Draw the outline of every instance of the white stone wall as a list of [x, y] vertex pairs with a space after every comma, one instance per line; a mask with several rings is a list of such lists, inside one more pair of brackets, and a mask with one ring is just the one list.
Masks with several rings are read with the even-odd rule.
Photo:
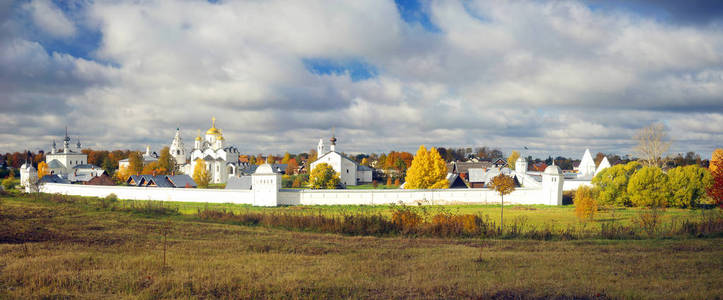
[[568, 179], [564, 181], [563, 186], [563, 191], [572, 191], [577, 189], [578, 187], [583, 186], [587, 186], [591, 187], [593, 186], [590, 180], [580, 180]]
[[[279, 190], [280, 180], [273, 175], [267, 176], [254, 176], [254, 187], [261, 187], [255, 190], [184, 189], [180, 188], [137, 187], [119, 186], [101, 186], [66, 184], [54, 184], [48, 183], [43, 186], [43, 192], [87, 196], [104, 197], [114, 192], [120, 199], [224, 203], [248, 204], [263, 206], [286, 205], [365, 205], [396, 204], [402, 203], [415, 205], [419, 203], [426, 204], [495, 204], [500, 203], [500, 195], [492, 189], [450, 189], [428, 190], [406, 190], [402, 189], [388, 190]], [[554, 189], [534, 188], [517, 188], [514, 192], [504, 197], [505, 204], [534, 204], [557, 205], [561, 204], [561, 194]], [[258, 183], [257, 180], [266, 180]]]
[[173, 188], [143, 187], [121, 186], [102, 186], [88, 185], [47, 183], [42, 186], [42, 191], [46, 193], [57, 193], [71, 195], [104, 197], [112, 193], [117, 195], [119, 199], [142, 200], [177, 201], [184, 202], [234, 203], [239, 204], [254, 204], [254, 193], [250, 190], [199, 189]]

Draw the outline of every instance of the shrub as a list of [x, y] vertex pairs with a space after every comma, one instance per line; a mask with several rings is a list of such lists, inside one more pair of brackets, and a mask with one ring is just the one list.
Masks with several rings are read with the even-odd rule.
[[664, 207], [667, 203], [670, 196], [670, 189], [668, 185], [668, 177], [659, 167], [643, 167], [637, 171], [632, 175], [628, 184], [627, 191], [631, 202], [634, 206], [647, 207]]
[[586, 186], [579, 186], [575, 193], [574, 199], [575, 211], [576, 215], [580, 221], [590, 221], [594, 219], [594, 216], [597, 211], [597, 202], [595, 196], [594, 189], [590, 187]]
[[631, 162], [624, 165], [617, 165], [604, 169], [592, 179], [592, 183], [599, 192], [598, 197], [599, 204], [604, 205], [629, 206], [631, 205], [627, 192], [628, 183], [631, 177], [641, 166], [639, 162]]
[[671, 207], [678, 207], [683, 208], [692, 207], [696, 207], [706, 195], [707, 190], [711, 184], [712, 180], [712, 176], [708, 170], [697, 165], [690, 165], [683, 167], [677, 167], [668, 171], [668, 179], [671, 195], [667, 204]]
[[4, 190], [9, 191], [13, 189], [14, 189], [15, 185], [16, 185], [15, 178], [12, 172], [11, 172], [8, 177], [2, 180], [2, 186]]

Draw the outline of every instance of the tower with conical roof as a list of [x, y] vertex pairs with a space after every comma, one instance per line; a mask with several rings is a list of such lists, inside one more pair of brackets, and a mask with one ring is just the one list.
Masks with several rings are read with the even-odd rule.
[[176, 164], [181, 165], [186, 164], [186, 154], [185, 147], [182, 140], [180, 132], [180, 128], [177, 128], [174, 138], [169, 148], [169, 151], [176, 161]]

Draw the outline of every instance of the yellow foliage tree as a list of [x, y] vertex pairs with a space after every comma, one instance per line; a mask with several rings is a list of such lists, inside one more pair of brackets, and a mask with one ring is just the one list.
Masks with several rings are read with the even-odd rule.
[[722, 161], [723, 161], [723, 149], [720, 149], [720, 148], [713, 151], [711, 159], [709, 168], [712, 174], [717, 170], [717, 162]]
[[290, 159], [291, 158], [289, 153], [287, 152], [285, 152], [283, 157], [281, 161], [281, 164], [288, 164]]
[[118, 170], [116, 171], [114, 176], [115, 176], [117, 180], [121, 182], [125, 182], [131, 174], [131, 173], [129, 168], [124, 166], [120, 166]]
[[510, 169], [514, 170], [515, 168], [515, 164], [517, 160], [520, 156], [520, 153], [516, 151], [512, 151], [511, 155], [508, 158], [507, 162]]
[[49, 170], [48, 166], [46, 162], [42, 161], [43, 162], [38, 163], [38, 179], [40, 179], [44, 176], [49, 174]]
[[413, 159], [410, 167], [407, 171], [405, 182], [405, 189], [443, 189], [448, 187], [449, 183], [446, 178], [447, 172], [446, 164], [435, 148], [431, 148], [428, 152], [424, 145], [421, 145]]
[[143, 169], [142, 174], [147, 175], [165, 175], [167, 174], [167, 170], [165, 168], [161, 167], [161, 165], [158, 161], [154, 161], [144, 166]]
[[369, 166], [369, 163], [368, 158], [363, 158], [360, 164], [364, 166]]
[[315, 166], [311, 173], [309, 177], [309, 184], [312, 189], [335, 189], [340, 182], [339, 175], [335, 171], [329, 164], [325, 163], [320, 163]]
[[211, 177], [207, 170], [205, 161], [199, 158], [195, 161], [195, 165], [193, 175], [193, 179], [196, 183], [199, 188], [207, 188], [211, 179]]
[[503, 221], [504, 195], [509, 194], [515, 190], [515, 186], [513, 178], [504, 174], [500, 174], [492, 178], [489, 186], [500, 194], [501, 198], [501, 218], [500, 229], [504, 228], [503, 227]]
[[588, 186], [582, 185], [576, 191], [574, 196], [574, 200], [575, 210], [576, 215], [580, 221], [592, 221], [597, 210], [597, 204], [594, 189]]

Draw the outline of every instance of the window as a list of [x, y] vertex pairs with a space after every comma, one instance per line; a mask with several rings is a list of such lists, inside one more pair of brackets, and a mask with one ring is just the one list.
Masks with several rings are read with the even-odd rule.
[[346, 173], [349, 173], [349, 169], [346, 169]]

